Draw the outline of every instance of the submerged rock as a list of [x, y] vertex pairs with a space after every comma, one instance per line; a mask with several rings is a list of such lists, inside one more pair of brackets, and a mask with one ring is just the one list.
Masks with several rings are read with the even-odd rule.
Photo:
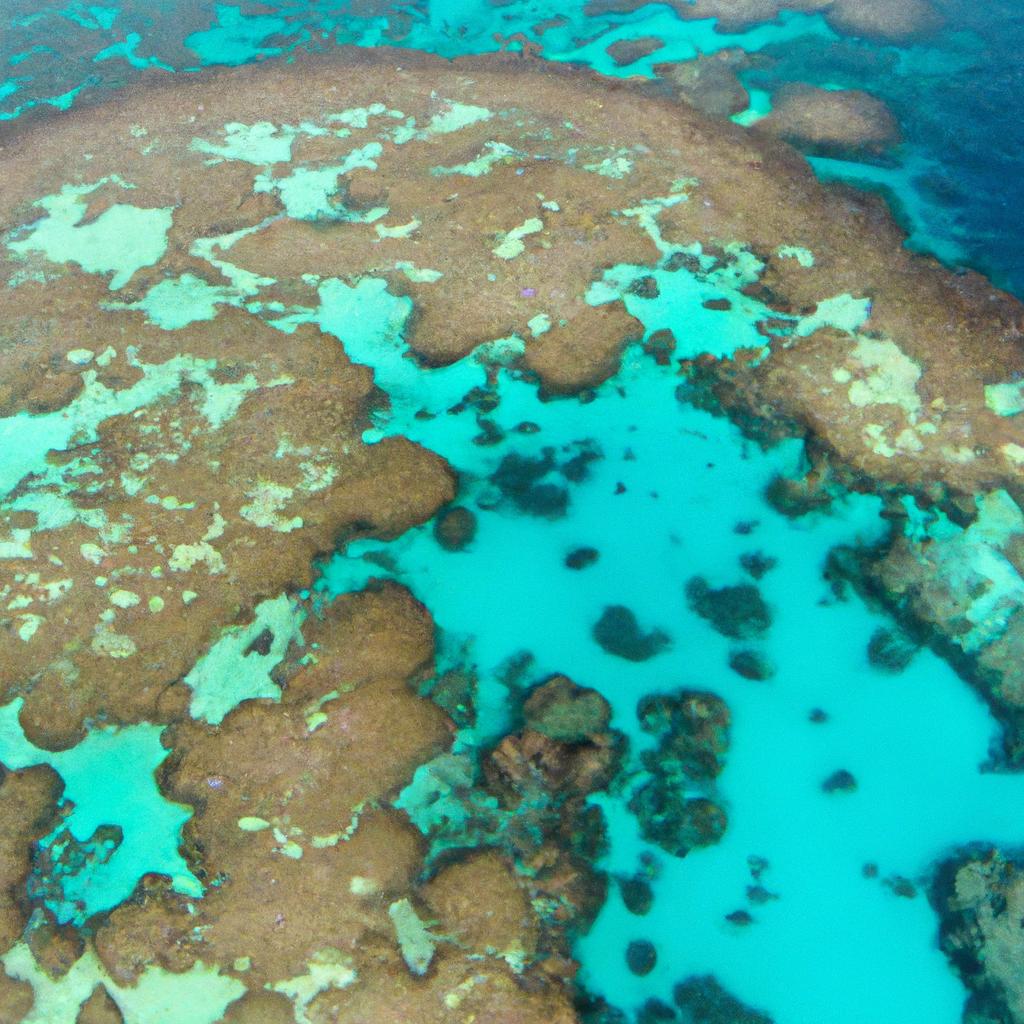
[[673, 1001], [692, 1024], [773, 1024], [770, 1017], [746, 1006], [726, 991], [712, 975], [691, 977], [677, 984], [673, 991]]
[[834, 772], [825, 779], [822, 783], [822, 790], [826, 793], [847, 793], [854, 792], [857, 788], [857, 783], [855, 778], [852, 773], [845, 769], [841, 769]]
[[560, 742], [580, 743], [607, 731], [611, 714], [609, 704], [597, 691], [578, 686], [564, 676], [558, 676], [545, 683], [533, 692], [522, 706], [527, 727]]
[[434, 535], [441, 547], [448, 551], [461, 551], [471, 544], [475, 536], [477, 528], [477, 520], [475, 514], [469, 509], [463, 506], [449, 506], [437, 514], [434, 523]]
[[777, 558], [765, 555], [759, 551], [743, 553], [740, 557], [739, 562], [743, 569], [758, 581], [777, 565]]
[[643, 1003], [637, 1012], [636, 1024], [665, 1024], [676, 1020], [676, 1012], [671, 1006], [656, 998], [650, 998]]
[[770, 610], [757, 588], [751, 584], [741, 584], [713, 589], [703, 577], [694, 577], [686, 584], [686, 596], [691, 609], [710, 623], [713, 628], [724, 636], [737, 639], [745, 639], [758, 636], [770, 627], [772, 619]]
[[617, 66], [625, 66], [636, 62], [664, 47], [664, 41], [657, 37], [646, 36], [619, 40], [607, 46], [606, 51]]
[[666, 88], [678, 99], [708, 114], [721, 117], [728, 117], [746, 109], [749, 104], [749, 95], [736, 72], [744, 66], [746, 55], [741, 51], [725, 51], [714, 55], [701, 55], [692, 60], [654, 65], [653, 69], [659, 80], [658, 85]]
[[576, 1007], [580, 1024], [630, 1024], [630, 1019], [625, 1012], [610, 1004], [602, 997], [596, 997], [591, 993], [584, 991], [577, 994]]
[[644, 633], [634, 613], [623, 605], [607, 606], [592, 631], [595, 642], [611, 655], [635, 662], [647, 661], [657, 655], [670, 644], [670, 636], [658, 627]]
[[970, 993], [964, 1020], [998, 1024], [1021, 1024], [1024, 1020], [1024, 977], [1019, 968], [1024, 952], [1024, 869], [1020, 861], [997, 850], [970, 850], [939, 866], [930, 894], [931, 900], [940, 917], [940, 945]]
[[520, 511], [527, 514], [547, 518], [558, 518], [565, 515], [570, 500], [567, 488], [542, 479], [556, 468], [554, 453], [547, 449], [542, 456], [532, 457], [511, 453], [504, 457], [491, 479], [505, 497], [513, 502]]
[[905, 670], [915, 655], [917, 648], [910, 640], [899, 631], [881, 627], [872, 634], [867, 647], [867, 657], [872, 666], [882, 671], [895, 674]]
[[567, 554], [565, 558], [565, 564], [567, 568], [578, 571], [587, 568], [595, 563], [599, 557], [599, 552], [596, 548], [585, 546], [574, 549]]
[[636, 976], [644, 976], [650, 973], [655, 967], [657, 963], [657, 953], [654, 945], [648, 940], [633, 940], [628, 945], [626, 951], [626, 959], [629, 970]]
[[626, 908], [632, 915], [643, 916], [650, 912], [654, 902], [654, 894], [650, 880], [643, 875], [639, 874], [628, 877], [620, 877], [618, 881], [621, 895]]
[[878, 154], [900, 141], [898, 123], [883, 102], [860, 90], [826, 90], [798, 84], [785, 86], [773, 95], [773, 111], [757, 123], [757, 129], [779, 137], [808, 153], [838, 157]]
[[713, 783], [722, 770], [728, 743], [729, 712], [722, 700], [711, 694], [692, 691], [678, 691], [672, 694], [651, 695], [639, 701], [637, 713], [642, 729], [658, 737], [658, 747], [642, 754], [642, 762], [650, 776], [630, 795], [629, 809], [638, 817], [643, 836], [675, 856], [685, 856], [692, 848], [716, 844], [727, 828], [727, 816], [723, 807], [708, 795], [692, 795], [697, 786], [711, 792]]
[[746, 649], [732, 652], [729, 657], [729, 667], [741, 677], [754, 681], [764, 681], [774, 676], [774, 668], [766, 656], [759, 652], [752, 650]]

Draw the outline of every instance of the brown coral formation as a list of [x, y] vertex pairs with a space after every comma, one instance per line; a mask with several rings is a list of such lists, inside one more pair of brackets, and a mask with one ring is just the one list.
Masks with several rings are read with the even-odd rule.
[[[654, 263], [660, 254], [632, 211], [648, 209], [667, 243], [704, 246], [714, 255], [727, 242], [745, 246], [766, 264], [758, 289], [778, 318], [801, 317], [798, 330], [775, 337], [770, 358], [743, 370], [745, 387], [757, 386], [776, 413], [809, 423], [847, 462], [885, 479], [907, 482], [926, 476], [962, 489], [1019, 476], [1010, 421], [987, 407], [985, 386], [1009, 380], [1020, 367], [1020, 306], [972, 275], [953, 277], [901, 249], [899, 233], [877, 202], [827, 190], [787, 150], [668, 104], [647, 102], [643, 123], [634, 122], [635, 93], [586, 76], [534, 71], [526, 61], [474, 60], [447, 65], [410, 55], [402, 70], [349, 53], [336, 62], [310, 62], [302, 68], [302, 91], [291, 89], [296, 72], [285, 68], [239, 71], [134, 96], [116, 114], [86, 115], [22, 139], [22, 153], [9, 160], [8, 218], [31, 222], [33, 200], [70, 178], [92, 181], [115, 173], [134, 183], [133, 202], [175, 209], [163, 273], [202, 273], [211, 284], [227, 287], [211, 265], [189, 252], [192, 233], [231, 210], [230, 228], [245, 233], [229, 249], [233, 265], [274, 280], [264, 297], [316, 306], [315, 288], [303, 275], [337, 276], [372, 271], [414, 302], [409, 342], [430, 363], [452, 361], [486, 341], [516, 333], [527, 338], [524, 362], [551, 390], [575, 390], [613, 373], [621, 346], [639, 327], [617, 302], [589, 304], [587, 289], [610, 263]], [[400, 114], [343, 135], [297, 134], [291, 143], [292, 166], [273, 171], [274, 185], [241, 159], [199, 158], [224, 146], [225, 123], [253, 124], [274, 108], [282, 125], [329, 121], [334, 106], [367, 110], [383, 95], [409, 98]], [[309, 216], [267, 217], [314, 172], [335, 166], [367, 142], [381, 147], [376, 170], [360, 167], [331, 181], [322, 207]], [[126, 146], [130, 125], [143, 122], [158, 142]], [[684, 201], [665, 202], [681, 174], [695, 178]], [[203, 111], [185, 127], [170, 115], [179, 105]], [[552, 326], [533, 337], [525, 322], [543, 313]], [[138, 298], [157, 278], [141, 270], [131, 292]], [[363, 70], [338, 85], [347, 61]], [[438, 98], [431, 101], [418, 83], [428, 77]], [[525, 102], [507, 106], [512, 81]], [[813, 263], [789, 257], [787, 247], [806, 251]], [[88, 145], [102, 155], [75, 163]], [[563, 114], [568, 108], [579, 112], [567, 128]]]
[[784, 86], [773, 95], [773, 112], [757, 123], [758, 130], [767, 132], [815, 155], [850, 156], [879, 153], [899, 140], [899, 129], [895, 119], [883, 102], [860, 90], [826, 90], [803, 85]]
[[[816, 12], [827, 8], [833, 0], [692, 0], [670, 0], [669, 4], [680, 17], [693, 20], [716, 18], [722, 31], [740, 31], [757, 23], [775, 19], [783, 11]], [[643, 0], [590, 0], [585, 11], [592, 15], [610, 12], [628, 12], [644, 6]]]
[[[541, 821], [546, 844], [517, 847], [534, 858], [527, 876], [499, 849], [444, 860], [427, 871], [423, 836], [390, 802], [418, 765], [445, 751], [451, 735], [445, 717], [432, 702], [416, 696], [411, 686], [432, 666], [432, 624], [423, 609], [402, 588], [389, 584], [344, 596], [308, 620], [304, 641], [283, 669], [285, 703], [249, 702], [230, 714], [219, 729], [193, 724], [174, 727], [174, 753], [163, 784], [170, 794], [197, 807], [185, 841], [209, 888], [203, 900], [188, 901], [154, 879], [100, 924], [95, 937], [95, 951], [114, 984], [131, 986], [152, 965], [180, 974], [199, 962], [218, 965], [244, 983], [248, 993], [231, 1006], [224, 1020], [274, 1024], [284, 1011], [283, 995], [297, 993], [311, 1021], [470, 1021], [473, 1013], [524, 1024], [575, 1020], [564, 981], [575, 972], [563, 949], [573, 887], [584, 884], [582, 863], [566, 859], [567, 840], [552, 830], [580, 813], [586, 793], [608, 777], [607, 736], [598, 731], [562, 744], [531, 733], [507, 739], [495, 756], [495, 785], [514, 785], [519, 800], [531, 798], [522, 772], [550, 791], [558, 788], [573, 799], [521, 826], [524, 844]], [[555, 689], [566, 701], [592, 703], [594, 693], [556, 680]], [[607, 721], [607, 705], [584, 716], [595, 730]]]
[[[49, 832], [57, 822], [56, 805], [63, 787], [59, 778], [50, 768], [41, 766], [6, 774], [0, 786], [0, 945], [5, 951], [20, 936], [28, 918], [27, 900], [24, 895], [26, 879], [29, 873], [31, 844]], [[20, 998], [12, 988], [10, 996], [0, 994], [0, 1006], [6, 997], [16, 1001]]]
[[[0, 563], [8, 640], [0, 650], [0, 674], [6, 695], [27, 694], [21, 720], [30, 736], [46, 747], [73, 743], [84, 720], [102, 713], [119, 722], [166, 719], [180, 710], [183, 695], [169, 691], [216, 636], [259, 597], [309, 585], [311, 558], [348, 534], [399, 532], [452, 496], [452, 481], [441, 461], [401, 440], [365, 447], [358, 436], [374, 396], [369, 372], [348, 363], [339, 347], [310, 328], [294, 334], [285, 347], [269, 328], [229, 315], [191, 329], [187, 338], [142, 325], [131, 313], [123, 348], [98, 379], [111, 386], [144, 388], [145, 367], [184, 364], [173, 392], [129, 414], [108, 418], [92, 444], [85, 438], [52, 460], [48, 473], [26, 479], [2, 513], [8, 533], [38, 526], [45, 516], [18, 511], [18, 504], [67, 503], [68, 512], [53, 529], [34, 530], [22, 553]], [[101, 318], [89, 330], [69, 317], [65, 327], [83, 348], [113, 339]], [[243, 399], [230, 419], [215, 409], [217, 390]], [[65, 288], [98, 299], [86, 285], [64, 281], [46, 286], [52, 303]], [[65, 338], [44, 333], [50, 325], [34, 318], [29, 329], [64, 349]], [[12, 289], [15, 304], [26, 301], [34, 288]], [[24, 321], [12, 310], [7, 330]]]
[[104, 987], [98, 985], [80, 1009], [76, 1024], [123, 1024], [124, 1019], [117, 1005]]
[[943, 19], [934, 6], [926, 0], [836, 0], [826, 10], [826, 19], [840, 33], [896, 43], [907, 42], [938, 30], [943, 25]]
[[[784, 11], [810, 13], [821, 12], [836, 31], [846, 35], [857, 36], [895, 43], [904, 43], [936, 31], [944, 24], [941, 15], [927, 0], [691, 0], [669, 0], [669, 4], [682, 19], [699, 19], [716, 18], [721, 31], [741, 31], [759, 23], [774, 20]], [[643, 0], [590, 0], [586, 8], [587, 14], [596, 15], [611, 12], [629, 12], [644, 6]]]
[[1019, 968], [1024, 951], [1024, 929], [1021, 924], [1024, 913], [1024, 878], [1019, 861], [994, 850], [973, 851], [945, 863], [940, 868], [931, 893], [932, 901], [941, 918], [941, 947], [971, 993], [963, 1018], [975, 1024], [1020, 1024], [1024, 1019], [1024, 982]]
[[654, 65], [653, 71], [658, 77], [658, 87], [667, 90], [677, 99], [713, 116], [728, 117], [747, 109], [750, 98], [737, 73], [746, 65], [747, 58], [743, 51], [723, 51], [714, 55], [702, 55], [692, 60]]
[[32, 1008], [34, 1001], [32, 988], [26, 983], [17, 981], [4, 974], [0, 974], [0, 1020], [15, 1022], [21, 1021]]

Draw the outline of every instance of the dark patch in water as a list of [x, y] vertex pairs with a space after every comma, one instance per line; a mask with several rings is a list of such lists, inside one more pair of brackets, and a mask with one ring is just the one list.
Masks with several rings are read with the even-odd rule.
[[657, 628], [646, 633], [642, 631], [634, 613], [623, 605], [607, 606], [593, 629], [592, 634], [596, 643], [609, 654], [631, 661], [640, 662], [648, 660], [661, 652], [671, 642], [668, 634]]

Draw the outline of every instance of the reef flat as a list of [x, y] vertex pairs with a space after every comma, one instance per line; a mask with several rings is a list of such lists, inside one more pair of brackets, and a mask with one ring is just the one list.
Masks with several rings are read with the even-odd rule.
[[[780, 847], [778, 876], [753, 857], [743, 813], [731, 832], [728, 785], [757, 703], [790, 680], [802, 730], [818, 728], [799, 633], [812, 618], [859, 671], [898, 675], [927, 643], [968, 678], [1006, 726], [999, 757], [1018, 762], [1023, 581], [1022, 306], [981, 279], [913, 254], [879, 199], [823, 186], [794, 149], [642, 88], [512, 55], [446, 61], [417, 52], [348, 50], [277, 64], [187, 75], [4, 129], [0, 269], [3, 647], [2, 812], [25, 842], [6, 855], [10, 1019], [164, 1021], [575, 1020], [573, 941], [605, 905], [601, 811], [587, 797], [610, 786], [611, 857], [633, 857], [632, 834], [666, 855], [663, 879], [717, 848], [748, 863], [752, 907], [769, 906], [794, 850]], [[975, 780], [961, 770], [973, 816], [887, 852], [871, 904], [854, 885], [836, 900], [837, 915], [870, 904], [854, 925], [860, 938], [899, 914], [913, 882], [951, 843], [1012, 840], [1013, 778]], [[96, 740], [125, 746], [124, 769], [157, 782], [148, 804], [103, 821], [72, 790], [71, 753]], [[683, 964], [634, 940], [611, 977], [631, 1005], [628, 973], [671, 992], [681, 1014], [719, 997]], [[923, 651], [905, 680], [942, 679], [941, 731], [969, 719], [958, 767], [984, 756], [985, 712], [936, 657]], [[814, 815], [871, 791], [871, 769], [831, 763], [809, 797]], [[727, 986], [784, 1024], [812, 1020], [754, 973]], [[913, 985], [894, 998], [905, 1020], [939, 1021], [930, 1002], [909, 1003]], [[164, 846], [131, 846], [159, 806]], [[701, 672], [747, 689], [709, 696]], [[761, 911], [731, 910], [729, 942]], [[722, 993], [734, 1020], [762, 1013]], [[820, 697], [842, 703], [842, 671]], [[850, 712], [852, 741], [873, 717]], [[936, 927], [918, 899], [914, 928]], [[853, 591], [898, 615], [901, 630]], [[813, 1014], [828, 995], [805, 985]]]

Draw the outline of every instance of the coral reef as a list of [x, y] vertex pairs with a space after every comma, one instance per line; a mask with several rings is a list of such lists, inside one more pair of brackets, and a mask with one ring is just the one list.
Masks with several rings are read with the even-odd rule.
[[1024, 881], [1019, 860], [992, 849], [966, 851], [940, 865], [931, 892], [931, 898], [941, 918], [941, 946], [971, 994], [963, 1019], [970, 1024], [1017, 1024], [1024, 1019], [1024, 990], [1020, 970], [1024, 941], [1021, 919], [1024, 912]]
[[[895, 611], [912, 635], [942, 652], [983, 695], [1004, 727], [1002, 755], [1015, 766], [1024, 760], [1024, 672], [1021, 659], [1024, 640], [1024, 514], [1010, 493], [1001, 489], [922, 511], [908, 499], [894, 510], [895, 521], [903, 527], [879, 550], [861, 552], [837, 559], [847, 573], [871, 595], [879, 598]], [[868, 655], [894, 669], [906, 664], [914, 650], [897, 637], [874, 637]]]
[[[154, 883], [144, 887], [137, 900], [117, 908], [96, 930], [95, 949], [112, 981], [127, 986], [155, 964], [175, 973], [214, 963], [246, 985], [254, 1019], [280, 1013], [266, 989], [293, 998], [310, 1021], [416, 1019], [446, 1021], [457, 1011], [525, 1021], [573, 1018], [560, 978], [572, 976], [560, 953], [568, 903], [551, 922], [538, 914], [537, 886], [549, 885], [549, 898], [571, 882], [567, 863], [555, 868], [558, 845], [533, 846], [531, 874], [520, 874], [498, 848], [453, 859], [449, 854], [428, 870], [424, 839], [405, 814], [394, 809], [395, 796], [422, 763], [433, 763], [452, 737], [443, 713], [408, 685], [431, 668], [431, 624], [422, 607], [392, 584], [341, 598], [307, 621], [303, 644], [282, 667], [283, 703], [249, 702], [230, 713], [218, 729], [194, 722], [174, 726], [172, 764], [164, 771], [167, 790], [197, 808], [186, 829], [186, 845], [209, 887], [202, 900], [191, 902]], [[586, 718], [594, 731], [567, 763], [559, 745], [547, 740], [548, 787], [574, 788], [577, 815], [593, 778], [576, 764], [601, 738], [607, 712]], [[507, 779], [520, 795], [527, 792], [517, 745], [541, 734], [506, 740], [495, 754], [495, 778]], [[545, 708], [556, 713], [558, 698], [592, 703], [593, 697], [563, 680], [550, 683]], [[564, 802], [537, 812], [543, 837], [568, 813]], [[511, 847], [524, 859], [535, 834], [525, 821]]]
[[690, 691], [680, 691], [674, 694], [650, 695], [642, 698], [636, 710], [642, 730], [658, 739], [658, 747], [643, 753], [642, 762], [649, 775], [631, 795], [629, 808], [638, 816], [643, 836], [675, 856], [684, 856], [693, 848], [715, 844], [726, 830], [727, 818], [724, 808], [713, 799], [713, 784], [722, 769], [728, 744], [729, 711], [723, 701], [713, 694]]
[[883, 102], [860, 90], [830, 90], [800, 85], [790, 85], [774, 94], [771, 114], [756, 123], [758, 131], [764, 131], [783, 139], [804, 151], [817, 155], [851, 158], [880, 153], [900, 140], [898, 123]]
[[[122, 905], [91, 920], [84, 946], [19, 897], [3, 907], [6, 973], [32, 987], [38, 1013], [48, 1013], [57, 983], [88, 1020], [114, 1019], [169, 979], [202, 992], [203, 1020], [397, 1021], [572, 1022], [570, 939], [594, 917], [606, 887], [591, 865], [601, 848], [601, 813], [587, 798], [614, 778], [622, 749], [603, 697], [559, 675], [524, 699], [521, 726], [485, 746], [451, 747], [457, 726], [474, 722], [472, 668], [435, 673], [431, 615], [404, 589], [382, 583], [331, 602], [309, 594], [315, 557], [364, 537], [393, 537], [436, 516], [433, 536], [446, 552], [480, 543], [449, 466], [402, 431], [472, 404], [483, 450], [501, 436], [483, 394], [421, 394], [403, 374], [445, 374], [471, 362], [487, 380], [505, 366], [552, 397], [586, 394], [616, 373], [625, 347], [649, 333], [661, 302], [693, 307], [699, 330], [647, 348], [661, 366], [678, 359], [684, 399], [703, 391], [760, 440], [779, 432], [814, 435], [807, 486], [775, 487], [775, 501], [797, 517], [827, 506], [842, 482], [881, 492], [894, 507], [892, 543], [861, 555], [853, 574], [898, 609], [914, 639], [930, 629], [1015, 727], [1021, 707], [1022, 592], [1021, 306], [973, 275], [954, 276], [907, 251], [878, 201], [823, 187], [788, 145], [706, 118], [697, 107], [733, 109], [736, 83], [720, 71], [675, 85], [695, 106], [512, 57], [447, 62], [408, 52], [396, 60], [346, 49], [330, 57], [191, 76], [126, 92], [107, 104], [5, 130], [0, 253], [0, 437], [13, 454], [0, 468], [0, 685], [30, 744], [52, 753], [100, 730], [151, 722], [170, 756], [157, 770], [160, 796], [189, 806], [183, 853], [203, 896], [150, 872]], [[646, 838], [677, 857], [721, 838], [728, 819], [714, 789], [727, 749], [730, 713], [718, 696], [690, 690], [644, 697], [637, 718], [654, 742], [628, 800]], [[483, 506], [559, 522], [602, 451], [584, 441], [574, 448], [502, 456]], [[0, 802], [9, 819], [2, 860], [8, 894], [24, 890], [32, 841], [48, 833], [60, 786], [47, 768], [8, 774]], [[773, 610], [752, 582], [715, 586], [697, 576], [685, 587], [691, 610], [725, 638], [753, 643], [769, 630]], [[632, 669], [669, 647], [669, 635], [621, 604], [595, 611], [594, 642]], [[904, 37], [928, 28], [924, 7], [866, 5], [855, 23], [845, 3], [805, 2], [854, 32]], [[678, 988], [675, 1003], [695, 1020], [764, 1020], [703, 978]], [[737, 25], [778, 13], [770, 0], [734, 5], [702, 1], [679, 12]], [[762, 681], [772, 673], [767, 656], [747, 648], [728, 655], [735, 673]], [[51, 866], [116, 838], [99, 833], [39, 858]], [[824, 780], [837, 805], [857, 782], [845, 769]], [[898, 668], [905, 649], [881, 638], [871, 659]], [[597, 548], [566, 553], [568, 566], [598, 573]], [[0, 996], [20, 1012], [27, 990], [12, 980]], [[640, 947], [635, 974], [656, 970], [653, 948]], [[753, 555], [741, 568], [757, 580], [772, 567]], [[1000, 886], [987, 878], [972, 913]], [[666, 1005], [651, 1001], [642, 1012], [663, 1020]]]
[[677, 99], [687, 103], [710, 115], [729, 116], [740, 113], [749, 106], [749, 96], [738, 75], [746, 62], [746, 54], [724, 51], [712, 56], [701, 56], [693, 60], [655, 65], [653, 70], [658, 77], [658, 88], [666, 88]]
[[934, 6], [926, 0], [836, 0], [825, 9], [825, 15], [829, 22], [837, 31], [849, 35], [878, 39], [887, 42], [907, 42], [935, 32], [942, 24], [943, 19]]

